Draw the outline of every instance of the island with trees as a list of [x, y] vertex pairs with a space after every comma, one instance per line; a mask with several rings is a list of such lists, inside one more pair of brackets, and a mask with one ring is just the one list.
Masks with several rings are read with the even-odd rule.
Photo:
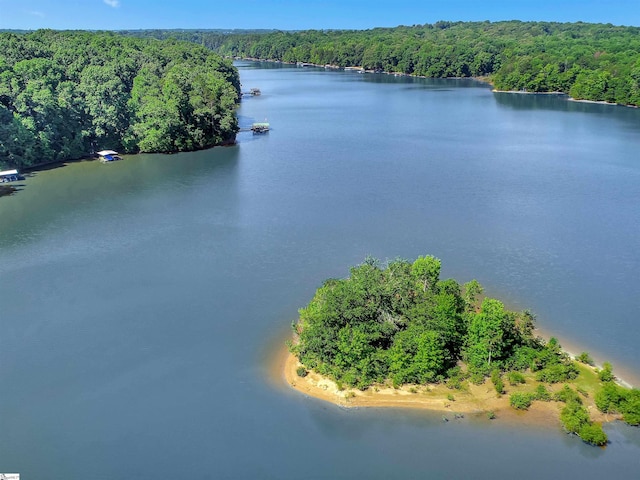
[[535, 318], [530, 311], [511, 312], [498, 300], [484, 297], [481, 285], [475, 279], [462, 286], [452, 279], [440, 280], [441, 261], [433, 256], [421, 256], [413, 262], [397, 259], [384, 265], [371, 257], [352, 269], [348, 278], [327, 280], [316, 292], [309, 304], [300, 310], [299, 320], [293, 324], [294, 338], [289, 344], [290, 355], [285, 364], [285, 377], [292, 386], [304, 393], [343, 405], [418, 407], [449, 412], [449, 416], [471, 413], [492, 418], [513, 412], [539, 408], [546, 415], [560, 420], [565, 430], [594, 445], [605, 445], [608, 439], [600, 424], [612, 420], [622, 420], [632, 425], [640, 425], [640, 390], [624, 387], [617, 382], [608, 363], [598, 370], [587, 352], [572, 359], [552, 337], [548, 342], [534, 334]]
[[238, 128], [235, 110], [240, 91], [239, 75], [232, 63], [200, 45], [173, 39], [163, 41], [130, 37], [104, 32], [94, 32], [42, 30], [26, 34], [0, 33], [0, 169], [26, 167], [81, 158], [104, 148], [126, 153], [149, 152], [173, 152], [195, 150], [234, 142]]
[[436, 78], [459, 77], [479, 77], [491, 81], [497, 90], [536, 92], [563, 92], [576, 99], [640, 106], [640, 28], [605, 24], [509, 21], [493, 22], [462, 22], [440, 21], [435, 23], [364, 30], [330, 30], [231, 32], [199, 30], [154, 30], [127, 32], [128, 34], [163, 38], [174, 37], [202, 44], [225, 56], [344, 67], [361, 67], [366, 70]]

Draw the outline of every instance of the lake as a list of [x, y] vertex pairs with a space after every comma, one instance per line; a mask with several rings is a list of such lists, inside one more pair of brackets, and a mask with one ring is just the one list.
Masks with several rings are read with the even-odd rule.
[[18, 472], [31, 479], [192, 478], [272, 479], [405, 478], [622, 478], [636, 475], [640, 466], [640, 430], [617, 423], [605, 426], [612, 443], [605, 449], [591, 447], [555, 428], [527, 428], [479, 417], [443, 423], [439, 414], [402, 410], [347, 410], [300, 395], [284, 385], [272, 366], [298, 312], [327, 277], [344, 277], [369, 254], [382, 260], [432, 254], [443, 260], [442, 276], [465, 282], [475, 278], [511, 308], [533, 310], [543, 331], [557, 336], [569, 351], [589, 351], [598, 362], [609, 360], [620, 377], [640, 386], [640, 301], [638, 278], [640, 267], [640, 110], [568, 101], [565, 97], [492, 93], [489, 87], [471, 80], [428, 80], [239, 61], [243, 90], [260, 87], [262, 96], [244, 98], [238, 112], [241, 128], [266, 119], [273, 128], [263, 136], [241, 131], [236, 146], [175, 155], [136, 155], [106, 166], [95, 161], [69, 163], [30, 174], [14, 196], [0, 198], [0, 386], [0, 472]]

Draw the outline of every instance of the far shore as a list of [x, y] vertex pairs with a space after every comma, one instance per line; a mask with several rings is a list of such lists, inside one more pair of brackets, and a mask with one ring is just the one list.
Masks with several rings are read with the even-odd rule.
[[500, 90], [494, 88], [491, 92], [498, 93], [518, 94], [529, 95], [546, 95], [565, 96], [569, 96], [564, 92], [559, 91], [545, 92], [536, 92], [521, 90]]
[[[337, 65], [331, 64], [322, 65], [306, 62], [288, 62], [270, 59], [263, 59], [247, 57], [236, 57], [237, 60], [277, 63], [288, 65], [295, 65], [299, 64], [303, 67], [314, 67], [337, 70], [339, 69], [361, 73], [376, 73], [400, 77], [399, 76], [415, 78], [471, 79], [483, 83], [494, 85], [488, 77], [428, 77], [420, 75], [409, 74], [402, 72], [390, 72], [374, 70], [368, 70], [361, 66], [342, 67]], [[567, 93], [559, 91], [545, 92], [535, 92], [520, 90], [501, 90], [493, 88], [492, 92], [497, 93], [519, 94], [530, 95], [544, 95], [567, 96], [567, 100], [575, 102], [627, 107], [634, 108], [640, 108], [635, 105], [627, 105], [603, 101], [576, 99], [570, 97]]]
[[[279, 357], [280, 374], [289, 386], [304, 395], [332, 403], [344, 408], [370, 407], [375, 408], [406, 408], [426, 410], [443, 415], [443, 422], [466, 416], [489, 419], [489, 415], [503, 421], [544, 428], [561, 428], [560, 413], [563, 404], [554, 401], [548, 402], [535, 401], [527, 411], [516, 410], [509, 405], [509, 395], [515, 391], [523, 391], [524, 387], [515, 387], [505, 384], [505, 394], [498, 397], [489, 379], [480, 385], [468, 384], [468, 388], [461, 390], [450, 389], [441, 384], [407, 385], [397, 388], [386, 385], [373, 386], [363, 391], [349, 388], [341, 390], [335, 382], [312, 371], [304, 377], [298, 376], [297, 369], [302, 365], [294, 355], [283, 350]], [[621, 419], [620, 415], [604, 414], [598, 410], [594, 402], [594, 395], [590, 394], [582, 400], [594, 422], [603, 423]], [[560, 390], [564, 384], [547, 386], [549, 390], [554, 392]]]

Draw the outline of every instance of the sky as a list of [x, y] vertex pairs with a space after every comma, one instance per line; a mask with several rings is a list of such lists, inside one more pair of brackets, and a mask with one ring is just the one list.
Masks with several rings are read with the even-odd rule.
[[431, 23], [441, 20], [462, 21], [494, 21], [507, 20], [611, 23], [615, 25], [640, 26], [640, 0], [373, 0], [59, 0], [0, 0], [0, 29], [37, 29], [41, 28], [101, 30], [195, 28], [228, 29], [275, 29], [288, 30], [311, 29], [362, 29]]

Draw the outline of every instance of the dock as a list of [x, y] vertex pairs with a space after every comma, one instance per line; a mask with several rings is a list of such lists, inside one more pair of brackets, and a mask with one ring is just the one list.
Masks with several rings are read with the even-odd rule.
[[121, 160], [121, 158], [118, 153], [118, 152], [111, 150], [104, 150], [96, 153], [100, 157], [100, 161], [103, 163], [109, 163], [114, 161]]
[[264, 133], [268, 132], [270, 128], [270, 124], [265, 122], [260, 122], [258, 123], [253, 123], [251, 129], [252, 130], [254, 134], [259, 133]]
[[17, 170], [13, 169], [13, 170], [0, 171], [0, 183], [6, 183], [18, 181], [22, 179], [20, 175]]
[[258, 88], [251, 88], [249, 91], [241, 92], [240, 96], [260, 96], [261, 94], [261, 90]]

